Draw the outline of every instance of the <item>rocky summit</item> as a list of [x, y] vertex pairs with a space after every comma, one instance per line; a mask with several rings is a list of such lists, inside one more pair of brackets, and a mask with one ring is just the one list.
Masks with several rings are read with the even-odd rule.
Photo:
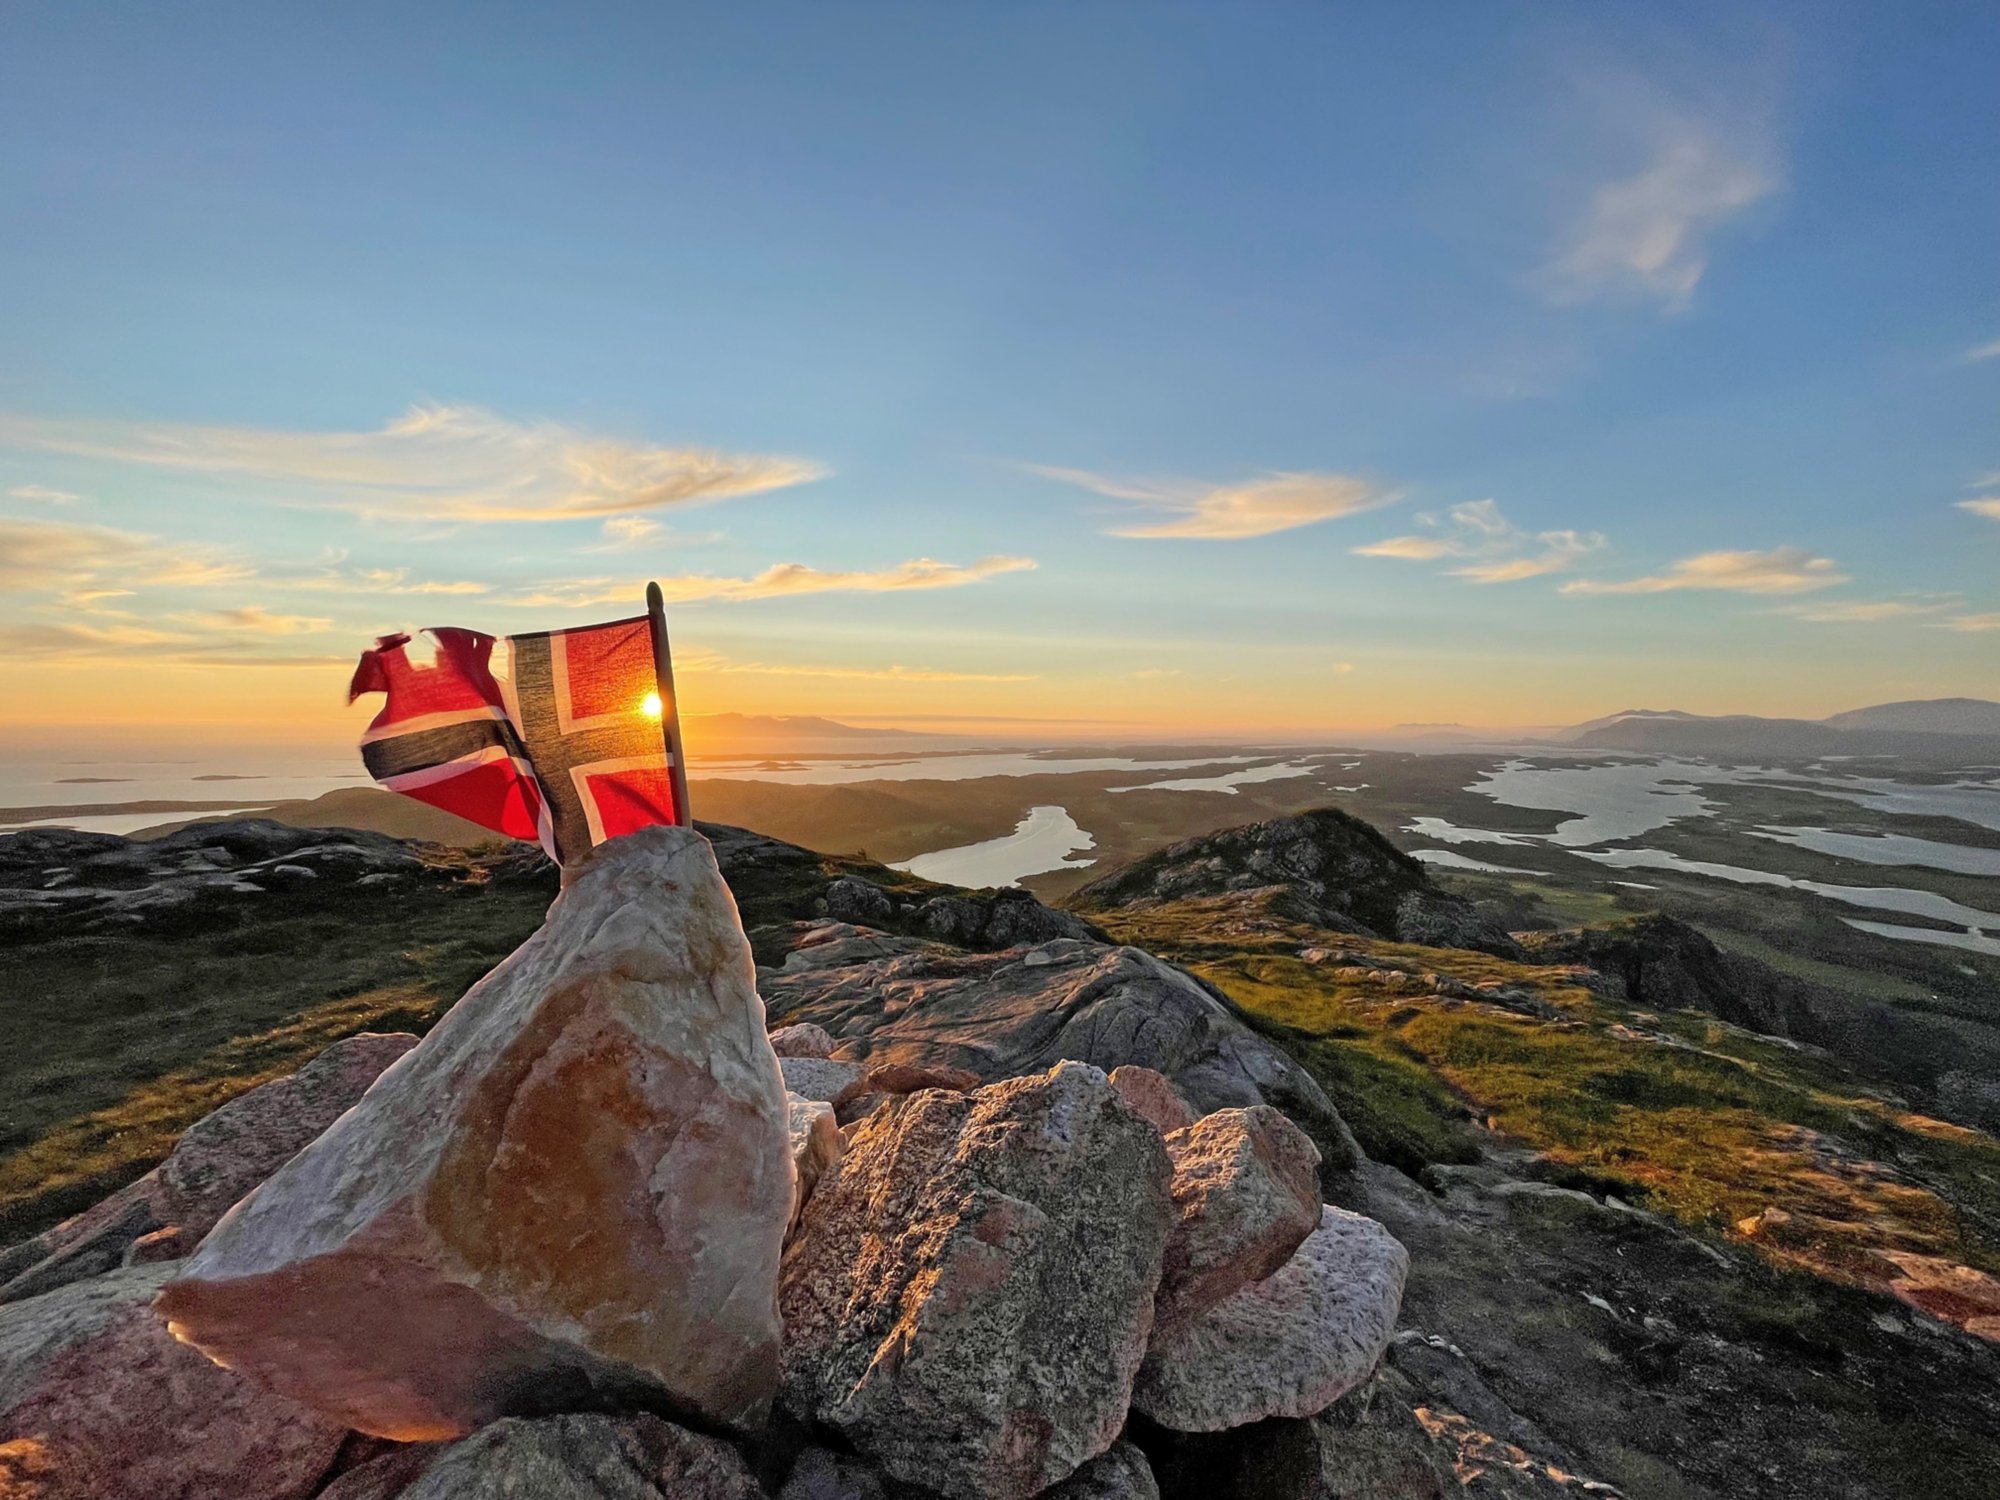
[[[1755, 1032], [1757, 970], [1679, 928], [1510, 934], [1352, 820], [1327, 812], [1213, 834], [1096, 881], [1071, 914], [1022, 893], [956, 893], [733, 829], [650, 829], [599, 849], [563, 891], [532, 854], [458, 855], [242, 825], [155, 842], [0, 838], [0, 870], [22, 931], [50, 931], [44, 891], [76, 883], [88, 944], [257, 946], [262, 932], [322, 934], [314, 961], [338, 971], [348, 930], [406, 931], [415, 949], [490, 941], [440, 1011], [335, 996], [248, 1040], [242, 1085], [163, 1096], [179, 1132], [65, 1217], [44, 1211], [0, 1255], [0, 1496], [17, 1500], [463, 1500], [508, 1494], [570, 1500], [1224, 1499], [1720, 1497], [1983, 1497], [2000, 1454], [2000, 1263], [1988, 1249], [1990, 1144], [1794, 1040]], [[323, 872], [270, 880], [269, 861]]]
[[1518, 945], [1465, 899], [1440, 889], [1419, 862], [1394, 847], [1372, 826], [1336, 809], [1325, 808], [1187, 840], [1140, 859], [1078, 889], [1071, 901], [1080, 911], [1089, 912], [1260, 892], [1273, 896], [1282, 914], [1331, 930], [1431, 946], [1474, 948], [1514, 955]]

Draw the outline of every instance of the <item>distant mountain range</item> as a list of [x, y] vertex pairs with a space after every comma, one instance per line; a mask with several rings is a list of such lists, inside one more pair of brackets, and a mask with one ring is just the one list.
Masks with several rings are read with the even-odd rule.
[[1557, 742], [1582, 747], [1694, 754], [1799, 757], [1830, 755], [1904, 755], [1961, 760], [2000, 753], [2000, 702], [1967, 698], [1891, 702], [1843, 712], [1818, 720], [1771, 718], [1750, 715], [1704, 716], [1679, 710], [1631, 709], [1570, 727], [1550, 737]]

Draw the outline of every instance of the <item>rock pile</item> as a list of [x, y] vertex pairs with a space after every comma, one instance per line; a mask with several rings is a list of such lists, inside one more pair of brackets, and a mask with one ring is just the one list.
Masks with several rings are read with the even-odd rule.
[[593, 1500], [959, 1496], [1158, 1497], [1151, 1457], [1325, 1411], [1370, 1375], [1392, 1334], [1408, 1257], [1377, 1223], [1320, 1204], [1322, 1153], [1353, 1150], [1330, 1102], [1218, 995], [1152, 956], [1067, 935], [979, 956], [826, 921], [779, 967], [757, 972], [708, 845], [690, 830], [656, 829], [604, 846], [557, 901], [543, 930], [465, 996], [425, 1039], [359, 1037], [204, 1120], [151, 1178], [8, 1258], [19, 1299], [0, 1309], [0, 1496], [78, 1499], [443, 1500], [502, 1494]]

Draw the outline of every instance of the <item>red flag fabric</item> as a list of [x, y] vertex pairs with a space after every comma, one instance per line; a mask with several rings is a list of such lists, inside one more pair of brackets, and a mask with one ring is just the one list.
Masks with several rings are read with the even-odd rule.
[[505, 674], [492, 670], [497, 639], [477, 632], [445, 627], [421, 632], [432, 649], [428, 662], [411, 660], [409, 635], [385, 636], [360, 658], [348, 699], [379, 690], [386, 704], [362, 736], [363, 764], [382, 785], [514, 838], [535, 839], [558, 863], [570, 863], [595, 844], [651, 824], [686, 822], [685, 810], [675, 805], [673, 764], [663, 738], [649, 618], [643, 616], [593, 626], [509, 637]]

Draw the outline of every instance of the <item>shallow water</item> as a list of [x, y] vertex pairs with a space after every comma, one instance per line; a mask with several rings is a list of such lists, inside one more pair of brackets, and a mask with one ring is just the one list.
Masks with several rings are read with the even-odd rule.
[[1310, 764], [1283, 763], [1244, 769], [1210, 776], [1173, 779], [1110, 789], [1117, 793], [1145, 790], [1214, 791], [1235, 795], [1239, 786], [1311, 775], [1321, 768]]
[[1926, 917], [1959, 924], [1970, 929], [2000, 932], [2000, 913], [1966, 906], [1932, 892], [1898, 887], [1852, 887], [1812, 881], [1738, 866], [1686, 859], [1669, 851], [1641, 848], [1635, 849], [1573, 851], [1584, 857], [1617, 869], [1650, 868], [1706, 876], [1742, 884], [1775, 886], [1801, 890], [1849, 905]]
[[1404, 831], [1426, 836], [1448, 844], [1469, 843], [1526, 846], [1536, 841], [1531, 837], [1481, 829], [1460, 827], [1444, 819], [1430, 816], [1418, 816], [1404, 826]]
[[1885, 938], [1952, 947], [2000, 957], [2000, 937], [1983, 933], [1958, 933], [1843, 917], [1843, 921], [1849, 926]]
[[1095, 863], [1090, 859], [1070, 859], [1071, 854], [1094, 847], [1094, 838], [1079, 827], [1062, 806], [1033, 806], [1011, 834], [970, 845], [928, 853], [892, 866], [928, 880], [975, 889], [1012, 885], [1028, 876], [1064, 868], [1079, 868]]
[[1421, 862], [1441, 868], [1493, 873], [1532, 875], [1538, 873], [1530, 870], [1485, 862], [1448, 850], [1423, 849], [1412, 851], [1412, 856]]
[[2000, 849], [1984, 849], [1894, 834], [1873, 835], [1846, 833], [1810, 827], [1774, 826], [1752, 831], [1751, 835], [1820, 853], [1870, 864], [1915, 866], [1978, 876], [2000, 876]]

